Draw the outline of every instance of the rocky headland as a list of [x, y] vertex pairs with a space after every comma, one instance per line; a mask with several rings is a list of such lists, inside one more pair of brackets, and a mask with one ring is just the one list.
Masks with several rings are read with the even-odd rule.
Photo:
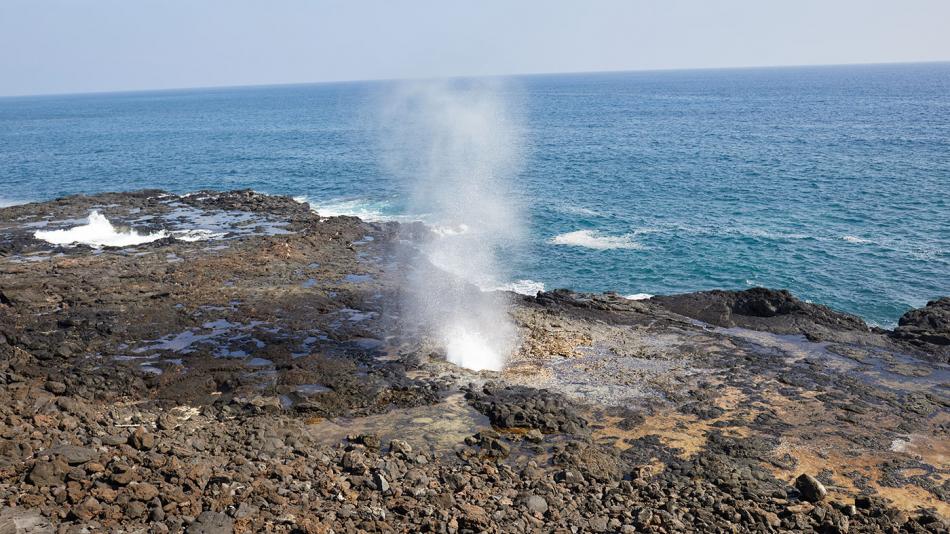
[[[0, 533], [15, 532], [624, 532], [947, 532], [950, 503], [950, 297], [904, 314], [895, 330], [872, 329], [859, 319], [776, 290], [712, 291], [632, 301], [613, 294], [582, 294], [564, 290], [508, 297], [522, 343], [503, 372], [476, 373], [450, 365], [424, 334], [402, 323], [399, 308], [404, 252], [426, 233], [422, 226], [365, 222], [353, 217], [326, 218], [289, 198], [242, 191], [183, 195], [146, 191], [73, 197], [0, 209]], [[81, 225], [95, 209], [117, 226], [163, 237], [123, 248], [52, 245], [34, 234]]]

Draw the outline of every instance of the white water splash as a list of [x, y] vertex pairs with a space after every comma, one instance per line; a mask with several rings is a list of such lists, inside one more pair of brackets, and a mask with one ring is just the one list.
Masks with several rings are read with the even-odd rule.
[[134, 230], [118, 231], [105, 216], [94, 210], [90, 214], [87, 220], [87, 224], [63, 230], [43, 231], [36, 231], [33, 237], [58, 245], [71, 245], [82, 244], [97, 248], [105, 246], [114, 247], [121, 247], [137, 245], [154, 241], [164, 238], [168, 235], [164, 230], [150, 234], [140, 234]]
[[479, 287], [499, 288], [500, 269], [496, 251], [520, 238], [522, 227], [509, 185], [520, 164], [520, 128], [502, 96], [502, 88], [487, 82], [455, 81], [406, 84], [394, 88], [382, 111], [384, 137], [382, 144], [385, 167], [395, 176], [411, 184], [411, 213], [426, 213], [425, 221], [433, 228], [431, 239], [424, 243], [419, 260], [414, 262], [405, 293], [405, 319], [421, 323], [442, 346], [450, 363], [477, 370], [500, 370], [515, 346], [516, 332], [507, 310], [507, 300], [503, 293], [480, 291]]
[[623, 298], [630, 300], [647, 300], [653, 297], [655, 295], [644, 293], [635, 293], [637, 294], [624, 295]]

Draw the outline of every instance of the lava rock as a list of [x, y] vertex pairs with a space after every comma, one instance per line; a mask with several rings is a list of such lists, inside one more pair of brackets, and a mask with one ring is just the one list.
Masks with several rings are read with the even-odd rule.
[[382, 474], [378, 472], [374, 474], [373, 479], [376, 489], [382, 493], [386, 493], [390, 490], [390, 486], [387, 480]]
[[130, 485], [131, 494], [133, 498], [142, 501], [150, 501], [159, 495], [159, 490], [153, 485], [149, 483], [138, 483]]
[[55, 456], [60, 456], [68, 465], [78, 465], [83, 464], [97, 458], [98, 456], [97, 452], [90, 448], [68, 445], [62, 445], [41, 452], [40, 455]]
[[532, 494], [525, 496], [524, 502], [526, 507], [530, 512], [543, 515], [548, 511], [548, 502], [542, 497], [537, 495]]
[[67, 464], [60, 460], [56, 459], [47, 461], [37, 461], [33, 468], [28, 476], [28, 480], [37, 487], [44, 487], [61, 485], [68, 470]]
[[397, 454], [401, 455], [405, 458], [409, 458], [411, 455], [413, 450], [410, 444], [401, 440], [395, 439], [390, 441], [390, 454]]
[[233, 520], [223, 513], [211, 511], [203, 511], [187, 529], [187, 534], [232, 534], [234, 530], [233, 525]]
[[50, 392], [58, 395], [66, 392], [67, 387], [64, 383], [52, 380], [48, 380], [44, 385], [45, 389]]
[[795, 481], [795, 486], [802, 495], [805, 500], [812, 503], [816, 503], [824, 499], [827, 495], [827, 491], [821, 482], [810, 475], [803, 473]]
[[132, 435], [130, 440], [130, 444], [137, 449], [142, 450], [151, 450], [155, 445], [155, 438], [154, 434], [148, 432], [142, 427], [138, 427]]

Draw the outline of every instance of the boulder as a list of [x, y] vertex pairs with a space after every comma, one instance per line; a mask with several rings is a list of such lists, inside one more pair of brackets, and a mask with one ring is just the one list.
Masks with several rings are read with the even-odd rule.
[[803, 473], [795, 480], [795, 486], [801, 494], [804, 500], [813, 503], [823, 500], [827, 495], [827, 491], [821, 482], [810, 475]]

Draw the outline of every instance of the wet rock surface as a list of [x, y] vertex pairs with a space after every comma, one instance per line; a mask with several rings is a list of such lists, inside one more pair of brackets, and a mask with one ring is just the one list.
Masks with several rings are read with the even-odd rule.
[[[511, 313], [521, 331], [522, 345], [502, 373], [473, 373], [446, 363], [433, 345], [399, 323], [400, 247], [425, 229], [321, 216], [290, 199], [246, 191], [176, 195], [149, 191], [69, 198], [0, 210], [0, 532], [536, 532], [946, 532], [950, 490], [948, 368], [942, 357], [946, 298], [908, 314], [894, 333], [871, 330], [858, 320], [777, 291], [711, 292], [638, 301], [561, 291], [511, 297]], [[34, 238], [34, 231], [76, 226], [95, 208], [119, 228], [167, 232], [168, 238], [133, 247], [54, 246]]]
[[945, 297], [928, 303], [925, 307], [908, 311], [899, 319], [898, 326], [891, 334], [893, 338], [914, 345], [934, 354], [945, 363], [950, 363], [950, 297]]

